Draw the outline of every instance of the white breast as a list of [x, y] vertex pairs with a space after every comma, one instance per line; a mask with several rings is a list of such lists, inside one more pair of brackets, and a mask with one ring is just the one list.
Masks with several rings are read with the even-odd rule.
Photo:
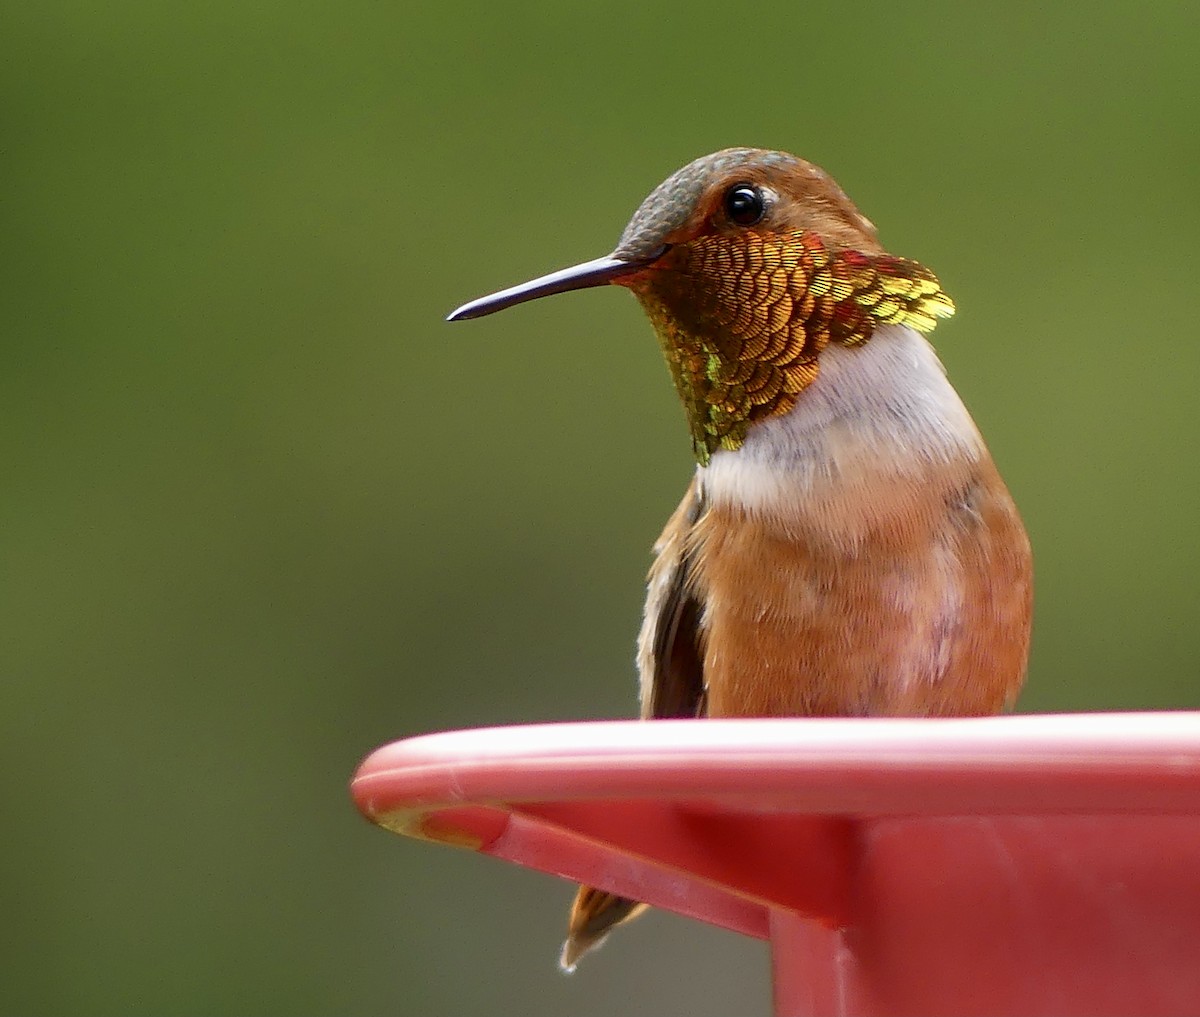
[[850, 533], [904, 507], [910, 496], [929, 496], [928, 486], [987, 455], [983, 440], [929, 343], [917, 332], [905, 326], [885, 326], [861, 347], [830, 346], [821, 354], [819, 375], [787, 414], [755, 425], [738, 451], [718, 450], [697, 474], [706, 500], [789, 523], [798, 515], [819, 518], [819, 526]]

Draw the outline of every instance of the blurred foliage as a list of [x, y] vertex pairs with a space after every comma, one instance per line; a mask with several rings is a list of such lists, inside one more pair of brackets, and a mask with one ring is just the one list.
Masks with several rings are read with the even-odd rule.
[[0, 308], [3, 604], [4, 910], [0, 1012], [38, 1014], [721, 1014], [767, 1010], [767, 958], [761, 946], [661, 915], [622, 936], [571, 980], [553, 968], [569, 888], [543, 876], [380, 834], [355, 817], [344, 787], [358, 759], [379, 742], [432, 728], [632, 714], [632, 650], [649, 547], [691, 472], [682, 418], [648, 326], [628, 294], [596, 289], [450, 328], [440, 318], [463, 299], [607, 251], [651, 186], [691, 157], [735, 143], [795, 150], [831, 170], [895, 250], [933, 266], [960, 307], [934, 338], [1026, 515], [1038, 560], [1036, 643], [1024, 710], [1200, 707], [1196, 518], [1200, 518], [1195, 322], [1200, 8], [1193, 5], [795, 5], [750, 11], [725, 5], [563, 4], [93, 3], [51, 1], [0, 10]]

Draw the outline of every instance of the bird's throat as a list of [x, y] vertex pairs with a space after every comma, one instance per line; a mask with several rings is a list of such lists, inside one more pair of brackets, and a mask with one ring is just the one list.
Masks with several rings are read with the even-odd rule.
[[654, 267], [630, 282], [655, 329], [685, 411], [697, 463], [706, 465], [715, 451], [741, 448], [753, 424], [788, 413], [817, 377], [821, 353], [831, 344], [854, 346], [867, 342], [881, 324], [904, 324], [923, 332], [933, 329], [936, 318], [951, 315], [954, 307], [931, 272], [917, 263], [885, 255], [869, 256], [850, 250], [829, 251], [813, 233], [796, 233], [776, 236], [743, 235], [735, 244], [727, 236], [705, 236], [671, 249]]

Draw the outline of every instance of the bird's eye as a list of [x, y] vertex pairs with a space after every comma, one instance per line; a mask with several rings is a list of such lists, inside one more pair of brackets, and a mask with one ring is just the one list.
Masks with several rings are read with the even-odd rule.
[[745, 183], [732, 186], [726, 193], [724, 200], [724, 208], [727, 218], [736, 225], [747, 227], [757, 224], [765, 215], [765, 202], [761, 189]]

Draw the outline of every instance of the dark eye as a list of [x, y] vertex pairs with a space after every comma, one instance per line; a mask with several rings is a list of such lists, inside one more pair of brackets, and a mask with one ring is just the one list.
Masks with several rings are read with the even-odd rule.
[[748, 184], [738, 184], [729, 189], [726, 193], [724, 201], [725, 214], [730, 221], [737, 225], [745, 227], [752, 226], [761, 220], [765, 212], [765, 203], [762, 193], [758, 188]]

